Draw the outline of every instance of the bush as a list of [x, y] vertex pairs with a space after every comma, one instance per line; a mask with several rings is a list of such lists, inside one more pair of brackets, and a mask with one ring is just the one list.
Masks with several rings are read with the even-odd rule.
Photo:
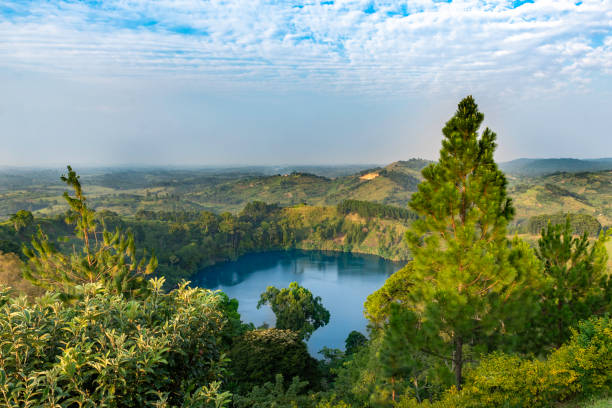
[[271, 329], [248, 331], [236, 340], [230, 354], [233, 385], [241, 392], [249, 391], [255, 386], [261, 386], [267, 382], [274, 383], [278, 374], [286, 378], [299, 377], [312, 385], [316, 385], [317, 371], [317, 361], [309, 355], [305, 342], [301, 341], [297, 334], [289, 330]]
[[345, 349], [346, 355], [350, 355], [355, 353], [362, 347], [364, 347], [367, 343], [367, 338], [361, 333], [357, 331], [353, 330], [349, 334], [345, 341]]
[[[443, 399], [430, 405], [434, 407], [480, 408], [495, 407], [551, 407], [557, 403], [575, 398], [587, 398], [607, 393], [612, 388], [612, 319], [605, 317], [582, 322], [569, 343], [555, 351], [545, 360], [526, 360], [518, 357], [501, 354], [494, 354], [487, 357], [474, 369], [467, 373], [465, 385], [461, 391], [454, 388], [447, 392]], [[420, 406], [413, 400], [406, 400], [397, 405], [403, 408]]]
[[296, 376], [285, 390], [283, 376], [277, 373], [274, 383], [267, 382], [261, 386], [255, 386], [245, 397], [236, 396], [234, 400], [235, 406], [239, 408], [304, 408], [308, 406], [312, 406], [312, 398], [304, 394], [303, 392], [308, 383], [304, 381], [300, 381]]
[[0, 291], [0, 405], [6, 407], [39, 406], [94, 406], [137, 407], [159, 403], [164, 406], [200, 401], [198, 406], [206, 407], [205, 401], [228, 398], [227, 394], [219, 392], [219, 381], [224, 380], [226, 360], [221, 339], [226, 328], [232, 326], [224, 311], [223, 298], [209, 290], [188, 288], [185, 283], [167, 295], [160, 291], [163, 279], [151, 282], [153, 293], [146, 300], [128, 300], [122, 296], [109, 294], [101, 285], [93, 284], [84, 288], [82, 297], [70, 304], [62, 303], [58, 294], [48, 294], [29, 304], [23, 299], [10, 298], [5, 288]]

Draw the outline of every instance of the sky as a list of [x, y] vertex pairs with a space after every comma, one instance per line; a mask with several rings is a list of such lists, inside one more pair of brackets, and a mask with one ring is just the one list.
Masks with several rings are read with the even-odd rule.
[[0, 1], [0, 166], [103, 165], [244, 165], [384, 163], [416, 157], [437, 159], [442, 129], [463, 96], [473, 95], [485, 117], [485, 124], [498, 134], [497, 160], [504, 161], [522, 157], [612, 157], [612, 0], [575, 1], [379, 0], [185, 0]]

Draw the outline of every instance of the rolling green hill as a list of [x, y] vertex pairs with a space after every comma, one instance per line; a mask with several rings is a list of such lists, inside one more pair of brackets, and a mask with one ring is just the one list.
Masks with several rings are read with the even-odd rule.
[[[307, 167], [322, 174], [299, 172], [265, 175], [275, 168], [206, 169], [102, 169], [86, 172], [83, 176], [86, 192], [93, 207], [112, 211], [123, 216], [133, 216], [139, 211], [203, 211], [239, 213], [249, 201], [260, 201], [287, 206], [302, 204], [313, 206], [335, 205], [346, 199], [368, 201], [405, 208], [421, 179], [420, 170], [430, 162], [421, 159], [393, 162], [385, 167], [365, 169], [350, 175], [330, 176], [354, 169], [340, 167], [332, 169]], [[579, 213], [595, 217], [603, 227], [612, 225], [612, 170], [599, 172], [559, 173], [537, 177], [508, 174], [510, 185], [509, 191], [517, 210], [515, 226], [526, 225], [530, 218], [538, 215], [564, 213]], [[0, 219], [5, 219], [22, 208], [32, 211], [38, 216], [49, 217], [65, 211], [62, 186], [56, 181], [59, 171], [35, 170], [9, 172], [5, 171], [0, 176]]]
[[612, 226], [612, 170], [593, 173], [560, 173], [538, 178], [512, 178], [509, 192], [513, 199], [517, 212], [516, 222], [520, 223], [529, 218], [540, 214], [569, 213], [578, 213], [591, 215], [597, 219], [602, 226]]
[[[249, 202], [256, 200], [288, 206], [305, 203], [312, 205], [334, 205], [345, 199], [365, 200], [405, 207], [420, 180], [420, 170], [429, 162], [418, 159], [391, 163], [385, 167], [359, 171], [351, 175], [332, 178], [310, 173], [296, 172], [283, 174], [265, 175], [252, 169], [235, 170], [223, 169], [216, 172], [209, 170], [166, 170], [154, 169], [146, 170], [98, 171], [92, 174], [87, 172], [83, 177], [86, 192], [94, 208], [110, 210], [122, 215], [132, 215], [141, 210], [164, 211], [190, 210], [228, 211], [237, 213]], [[29, 210], [45, 217], [63, 212], [62, 186], [56, 182], [48, 182], [51, 177], [37, 173], [6, 174], [6, 183], [0, 182], [0, 220], [21, 209]], [[39, 174], [42, 178], [37, 183], [36, 179]]]

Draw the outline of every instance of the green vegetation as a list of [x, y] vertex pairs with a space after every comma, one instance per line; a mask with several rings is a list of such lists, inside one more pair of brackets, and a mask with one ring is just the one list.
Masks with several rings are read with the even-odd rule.
[[149, 282], [150, 296], [142, 300], [131, 300], [119, 294], [109, 293], [105, 287], [97, 283], [86, 284], [72, 303], [63, 303], [58, 295], [52, 294], [38, 298], [31, 304], [10, 297], [4, 287], [0, 292], [0, 399], [3, 407], [44, 406], [50, 407], [95, 406], [133, 407], [138, 406], [181, 406], [190, 407], [215, 406], [213, 401], [229, 400], [228, 394], [220, 389], [227, 365], [226, 348], [222, 341], [224, 336], [231, 336], [233, 314], [226, 310], [224, 297], [206, 290], [189, 288], [183, 285], [168, 294], [161, 291], [162, 281], [154, 280]]
[[229, 357], [231, 361], [231, 369], [233, 373], [231, 380], [235, 385], [235, 389], [246, 393], [256, 386], [262, 386], [266, 383], [276, 381], [276, 376], [280, 375], [289, 378], [299, 377], [308, 381], [311, 387], [317, 385], [317, 361], [309, 355], [305, 344], [301, 339], [299, 334], [290, 330], [275, 329], [249, 330], [234, 341]]
[[542, 233], [536, 253], [543, 265], [544, 288], [541, 290], [539, 302], [540, 310], [533, 327], [538, 329], [531, 332], [532, 341], [540, 336], [543, 343], [539, 347], [551, 346], [558, 348], [570, 338], [572, 326], [578, 321], [606, 312], [612, 298], [612, 280], [607, 270], [608, 255], [605, 246], [607, 235], [602, 233], [597, 241], [590, 243], [586, 232], [580, 237], [574, 237], [569, 217], [564, 225], [554, 225], [550, 223]]
[[[510, 244], [506, 237], [506, 225], [515, 213], [506, 192], [506, 179], [493, 160], [496, 135], [487, 128], [480, 137], [477, 130], [484, 118], [470, 97], [461, 102], [455, 115], [443, 129], [444, 139], [439, 162], [423, 169], [424, 180], [411, 202], [411, 207], [425, 218], [415, 221], [408, 237], [413, 256], [410, 295], [407, 307], [415, 313], [415, 330], [418, 336], [422, 336], [430, 354], [439, 356], [453, 365], [456, 387], [461, 388], [464, 363], [474, 355], [499, 346], [499, 333], [513, 333], [513, 314], [525, 315], [530, 311], [528, 294], [535, 279], [532, 275], [535, 263], [530, 252], [518, 243]], [[516, 306], [523, 309], [519, 312], [515, 311]]]
[[[126, 245], [125, 252], [135, 247], [134, 259], [128, 263], [136, 268], [141, 259], [150, 259], [144, 251], [137, 248], [147, 248], [154, 252], [158, 264], [154, 275], [166, 277], [168, 287], [173, 287], [182, 279], [187, 279], [201, 268], [220, 262], [234, 259], [246, 253], [257, 251], [287, 249], [315, 249], [373, 254], [396, 260], [404, 260], [409, 258], [407, 246], [402, 237], [410, 222], [373, 217], [364, 218], [354, 213], [342, 214], [334, 207], [315, 207], [309, 206], [281, 207], [277, 205], [254, 202], [249, 204], [237, 215], [227, 213], [217, 214], [206, 211], [187, 211], [165, 212], [139, 211], [134, 218], [122, 217], [108, 211], [95, 212], [92, 220], [96, 233], [90, 232], [93, 243], [98, 238], [97, 247], [90, 250], [98, 256], [106, 256], [118, 250], [110, 246]], [[10, 223], [0, 224], [0, 251], [20, 253], [23, 244], [38, 254], [41, 249], [49, 261], [62, 266], [58, 272], [67, 271], [87, 275], [93, 267], [74, 263], [72, 259], [73, 245], [79, 240], [71, 225], [65, 223], [65, 216], [48, 219], [35, 218], [29, 226], [17, 232]], [[38, 248], [31, 246], [31, 237], [37, 233], [39, 227], [46, 233], [36, 240]], [[104, 235], [100, 234], [100, 229], [103, 225], [115, 232]], [[392, 207], [384, 207], [388, 210], [395, 211]]]
[[330, 315], [329, 311], [322, 306], [321, 302], [321, 298], [312, 294], [309, 290], [301, 286], [296, 282], [291, 282], [289, 288], [279, 289], [273, 286], [268, 286], [265, 292], [261, 294], [257, 309], [264, 305], [269, 304], [276, 317], [276, 328], [281, 329], [286, 329], [298, 334], [300, 339], [308, 340], [315, 330], [329, 323]]
[[[74, 192], [63, 194], [70, 210], [52, 218], [17, 210], [0, 228], [0, 280], [14, 287], [0, 286], [0, 405], [8, 407], [238, 407], [319, 408], [498, 407], [605, 406], [612, 391], [612, 288], [607, 249], [611, 245], [606, 213], [592, 214], [586, 210], [608, 198], [576, 186], [583, 180], [600, 180], [599, 191], [608, 191], [606, 174], [573, 174], [570, 183], [552, 183], [556, 174], [530, 185], [509, 184], [493, 159], [496, 135], [488, 129], [478, 132], [483, 118], [471, 96], [462, 100], [443, 130], [444, 137], [439, 162], [408, 161], [333, 179], [302, 173], [267, 177], [187, 174], [171, 193], [157, 187], [174, 185], [167, 175], [128, 174], [120, 177], [90, 176], [113, 189], [119, 179], [132, 189], [146, 180], [156, 185], [143, 201], [134, 191], [117, 198], [116, 204], [135, 204], [121, 215], [95, 203], [110, 202], [101, 194], [88, 197], [73, 169], [60, 179]], [[203, 266], [255, 251], [290, 248], [360, 251], [411, 260], [366, 300], [365, 313], [370, 322], [368, 337], [354, 331], [346, 338], [346, 351], [324, 348], [320, 362], [309, 356], [304, 340], [331, 319], [318, 297], [296, 283], [285, 289], [270, 287], [260, 297], [260, 305], [269, 303], [276, 316], [276, 328], [256, 328], [241, 322], [237, 302], [220, 292], [191, 288], [181, 279]], [[561, 224], [556, 216], [533, 218], [530, 229], [542, 234], [534, 247], [508, 234], [515, 213], [511, 192], [547, 201], [547, 211], [555, 213], [554, 203], [577, 203], [583, 207], [563, 209], [574, 214]], [[335, 205], [273, 204], [241, 201], [251, 190], [277, 197], [288, 191], [302, 191]], [[234, 193], [242, 209], [237, 213], [207, 211], [195, 200], [184, 206], [182, 200], [213, 191], [229, 200]], [[412, 176], [423, 181], [416, 192], [386, 190], [389, 186], [411, 186]], [[390, 206], [411, 193], [410, 210]], [[595, 220], [605, 227], [594, 240]], [[362, 201], [358, 195], [368, 193], [375, 203]], [[142, 206], [147, 201], [166, 202], [161, 206]], [[195, 194], [193, 188], [205, 184], [209, 187]], [[156, 256], [147, 255], [144, 248], [156, 251]], [[418, 178], [412, 174], [427, 165]], [[22, 257], [13, 253], [23, 246]]]
[[562, 214], [544, 215], [535, 216], [530, 218], [527, 225], [527, 231], [532, 234], [540, 234], [540, 232], [546, 228], [549, 223], [556, 225], [565, 223], [567, 218], [569, 220], [571, 227], [572, 234], [582, 235], [586, 233], [589, 236], [594, 237], [598, 236], [603, 227], [595, 217], [585, 214]]
[[[429, 162], [423, 160], [414, 159], [407, 161], [397, 162], [385, 167], [347, 175], [337, 171], [326, 171], [324, 176], [301, 172], [268, 175], [254, 169], [218, 170], [178, 170], [164, 169], [112, 171], [108, 170], [89, 171], [83, 178], [91, 208], [112, 211], [122, 216], [132, 217], [139, 211], [171, 212], [184, 211], [209, 211], [220, 213], [228, 211], [235, 214], [241, 211], [248, 202], [257, 201], [278, 204], [285, 207], [306, 203], [310, 205], [335, 205], [346, 199], [363, 200], [404, 207], [421, 179], [419, 170]], [[3, 175], [0, 169], [0, 220], [23, 209], [31, 211], [38, 217], [53, 216], [63, 212], [62, 199], [62, 185], [45, 173], [16, 172]], [[371, 178], [363, 175], [372, 173]]]
[[565, 213], [589, 215], [596, 218], [599, 223], [604, 227], [612, 225], [612, 171], [603, 171], [595, 173], [560, 173], [534, 179], [529, 179], [510, 177], [510, 184], [509, 193], [516, 207], [517, 217], [514, 224], [521, 226], [531, 217], [546, 214], [556, 214]]
[[355, 213], [364, 218], [379, 218], [399, 220], [407, 221], [416, 219], [419, 217], [415, 213], [409, 210], [398, 207], [370, 202], [355, 200], [344, 200], [337, 205], [338, 213], [345, 214]]
[[[460, 104], [456, 116], [447, 123], [439, 162], [423, 170], [424, 181], [412, 198], [411, 207], [421, 216], [410, 228], [408, 238], [413, 257], [406, 267], [392, 275], [381, 289], [367, 298], [366, 313], [372, 324], [369, 343], [336, 371], [335, 390], [338, 396], [353, 406], [444, 407], [552, 406], [563, 401], [576, 401], [609, 393], [612, 385], [610, 375], [612, 333], [608, 318], [590, 318], [611, 312], [610, 272], [606, 270], [607, 254], [604, 249], [608, 236], [603, 234], [595, 243], [586, 236], [573, 237], [571, 224], [551, 225], [543, 231], [536, 252], [520, 239], [507, 239], [506, 227], [513, 216], [512, 204], [506, 193], [506, 182], [492, 160], [494, 135], [486, 129], [479, 138], [476, 132], [482, 117], [468, 98]], [[581, 325], [570, 339], [580, 320], [588, 318]]]
[[[358, 167], [352, 166], [333, 168], [305, 167], [293, 169], [256, 168], [200, 169], [143, 169], [137, 170], [121, 169], [87, 169], [83, 179], [90, 206], [100, 212], [107, 210], [131, 219], [140, 211], [164, 213], [212, 211], [218, 214], [228, 211], [236, 215], [251, 201], [261, 201], [287, 207], [306, 203], [311, 206], [334, 206], [345, 200], [357, 200], [389, 205], [405, 209], [422, 178], [420, 171], [431, 162], [419, 158], [406, 161], [399, 161], [386, 166], [357, 171]], [[543, 214], [572, 213], [594, 216], [603, 227], [612, 225], [612, 171], [597, 167], [589, 167], [577, 172], [562, 166], [554, 169], [567, 172], [551, 174], [547, 172], [532, 176], [510, 173], [508, 193], [515, 203], [516, 215], [510, 227], [524, 227], [530, 217]], [[20, 210], [29, 210], [38, 218], [48, 218], [63, 213], [62, 185], [57, 182], [59, 173], [55, 171], [0, 170], [0, 219], [6, 219]]]
[[[556, 403], [572, 399], [579, 395], [586, 396], [609, 392], [612, 382], [612, 321], [606, 317], [582, 322], [569, 343], [551, 353], [545, 360], [522, 359], [518, 357], [496, 353], [490, 355], [481, 361], [479, 366], [468, 373], [465, 387], [459, 392], [455, 389], [448, 390], [439, 402], [424, 405], [430, 407], [451, 407], [464, 408], [471, 407], [492, 408], [507, 406], [542, 408], [554, 406]], [[414, 401], [407, 400], [398, 407], [413, 407], [418, 406]]]
[[346, 355], [351, 355], [357, 352], [360, 348], [364, 347], [367, 343], [367, 338], [361, 333], [357, 331], [352, 331], [347, 337], [345, 341], [345, 351]]
[[70, 187], [74, 189], [74, 197], [65, 192], [64, 197], [70, 206], [66, 220], [68, 224], [75, 224], [75, 236], [82, 241], [80, 253], [76, 251], [70, 254], [63, 253], [53, 247], [48, 238], [41, 230], [32, 241], [32, 249], [24, 246], [24, 253], [30, 259], [26, 264], [24, 276], [36, 285], [44, 288], [58, 290], [63, 297], [75, 297], [85, 284], [98, 282], [105, 286], [110, 293], [120, 293], [130, 297], [140, 296], [146, 289], [145, 276], [150, 275], [157, 266], [157, 258], [151, 257], [147, 262], [145, 258], [137, 260], [133, 235], [124, 235], [117, 229], [114, 234], [106, 230], [98, 232], [94, 211], [88, 208], [78, 177], [69, 165], [67, 176], [62, 176], [62, 180]]
[[32, 224], [33, 220], [33, 216], [31, 212], [26, 210], [20, 210], [10, 216], [9, 220], [13, 225], [16, 231], [18, 232]]

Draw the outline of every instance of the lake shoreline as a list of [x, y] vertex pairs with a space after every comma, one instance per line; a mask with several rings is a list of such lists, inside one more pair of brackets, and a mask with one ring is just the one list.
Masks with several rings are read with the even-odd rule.
[[353, 329], [366, 334], [367, 322], [363, 313], [363, 305], [369, 295], [381, 287], [389, 276], [403, 267], [403, 263], [391, 261], [375, 255], [333, 251], [318, 251], [298, 249], [286, 250], [251, 253], [241, 257], [237, 261], [218, 264], [200, 271], [193, 279], [193, 285], [213, 290], [220, 290], [230, 297], [239, 300], [239, 312], [244, 323], [252, 323], [257, 327], [268, 324], [271, 328], [274, 324], [274, 315], [268, 307], [257, 308], [258, 297], [268, 286], [285, 287], [294, 281], [307, 288], [316, 296], [320, 296], [323, 304], [331, 313], [330, 324], [317, 330], [308, 342], [309, 351], [314, 356], [324, 347], [344, 349], [344, 340]]

